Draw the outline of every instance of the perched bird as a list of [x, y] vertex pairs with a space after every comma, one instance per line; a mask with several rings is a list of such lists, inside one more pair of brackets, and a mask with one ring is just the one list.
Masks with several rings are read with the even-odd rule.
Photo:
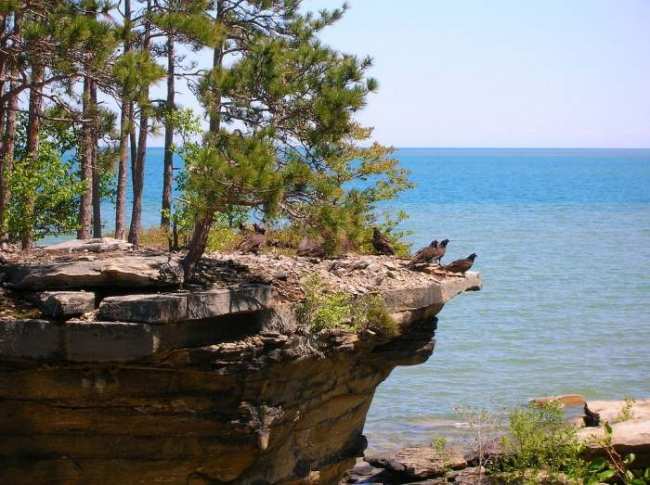
[[384, 255], [394, 255], [395, 252], [389, 239], [383, 234], [382, 234], [376, 226], [373, 230], [373, 234], [372, 243], [375, 250], [377, 254]]
[[297, 256], [322, 258], [325, 257], [325, 250], [322, 244], [319, 244], [308, 238], [304, 237], [301, 241], [298, 247], [297, 252]]
[[463, 275], [469, 270], [470, 270], [478, 254], [472, 253], [467, 258], [463, 259], [456, 260], [448, 265], [444, 266], [444, 270], [454, 273], [462, 273]]
[[438, 242], [439, 241], [435, 240], [430, 243], [430, 245], [417, 251], [413, 258], [409, 263], [409, 266], [412, 267], [417, 265], [430, 263], [436, 255], [436, 251], [438, 246]]
[[583, 408], [585, 414], [583, 418], [584, 423], [586, 427], [596, 427], [600, 425], [600, 414], [592, 411], [589, 409], [586, 401]]
[[446, 248], [449, 242], [449, 240], [448, 239], [444, 239], [438, 244], [436, 254], [437, 255], [433, 258], [437, 261], [438, 265], [441, 265], [441, 260], [444, 256], [446, 252]]

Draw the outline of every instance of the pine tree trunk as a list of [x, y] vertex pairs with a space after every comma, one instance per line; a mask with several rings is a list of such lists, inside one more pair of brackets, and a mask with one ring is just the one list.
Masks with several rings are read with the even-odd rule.
[[[131, 119], [131, 104], [127, 98], [126, 92], [122, 92], [122, 104], [120, 120], [119, 154], [117, 187], [116, 200], [115, 232], [115, 239], [124, 239], [126, 235], [125, 222], [126, 198], [127, 175], [128, 169], [128, 149]], [[130, 0], [124, 0], [124, 13], [125, 23], [130, 23], [131, 19], [131, 5]], [[130, 52], [130, 43], [127, 38], [124, 43], [124, 54]]]
[[[0, 169], [0, 240], [6, 240], [8, 235], [7, 232], [7, 212], [11, 196], [11, 187], [9, 180], [13, 171], [15, 143], [16, 129], [16, 116], [18, 108], [18, 96], [14, 93], [9, 99], [7, 103], [6, 114], [6, 122], [3, 135], [2, 151], [0, 154], [2, 165]], [[13, 90], [17, 88], [17, 83], [12, 81], [9, 88]]]
[[[185, 281], [191, 280], [196, 264], [203, 254], [205, 250], [214, 215], [214, 211], [208, 211], [207, 213], [197, 216], [194, 226], [194, 230], [188, 248], [188, 252], [182, 262]], [[220, 114], [221, 108], [221, 95], [218, 88], [213, 87], [214, 100], [209, 115], [209, 129], [211, 135], [215, 135], [219, 132], [221, 120]], [[223, 52], [224, 46], [222, 41], [215, 47], [213, 55], [213, 69], [221, 69], [223, 62]], [[217, 0], [217, 10], [216, 21], [219, 22], [223, 19], [223, 1]]]
[[145, 109], [141, 109], [140, 124], [136, 157], [132, 162], [132, 182], [133, 198], [131, 220], [128, 241], [136, 246], [139, 246], [139, 235], [141, 228], [142, 201], [144, 184], [144, 165], [146, 153], [146, 147], [148, 127], [148, 116]]
[[[0, 95], [4, 94], [7, 81], [6, 77], [7, 67], [7, 62], [8, 56], [6, 52], [7, 50], [7, 33], [7, 14], [4, 13], [0, 13], [0, 35], [2, 38], [2, 43], [0, 46]], [[5, 123], [6, 109], [5, 103], [0, 103], [0, 126], [4, 126]], [[0, 153], [5, 150], [2, 148], [3, 140], [0, 139]], [[3, 160], [0, 157], [0, 174], [2, 171]], [[0, 199], [2, 198], [2, 194], [0, 192]]]
[[[30, 95], [28, 113], [27, 142], [26, 145], [26, 164], [34, 160], [39, 156], [39, 141], [43, 99], [42, 94], [42, 84], [44, 77], [44, 67], [37, 62], [32, 65], [32, 86], [30, 89]], [[35, 206], [35, 200], [30, 196], [25, 202], [24, 210], [26, 222], [21, 231], [21, 246], [23, 250], [28, 250], [32, 248], [33, 244], [33, 226]]]
[[92, 126], [92, 150], [91, 154], [92, 180], [92, 197], [93, 219], [93, 238], [102, 238], [101, 203], [101, 177], [100, 168], [98, 160], [98, 139], [100, 126], [99, 113], [97, 107], [97, 89], [96, 84], [94, 81], [91, 85]]
[[[8, 87], [10, 95], [6, 102], [4, 120], [2, 142], [2, 149], [0, 152], [0, 240], [6, 240], [8, 237], [7, 213], [11, 197], [11, 187], [9, 181], [13, 171], [16, 130], [16, 121], [18, 106], [18, 96], [16, 93], [18, 86], [18, 82], [12, 79], [18, 75], [17, 74], [15, 67], [9, 68], [11, 79]], [[13, 19], [13, 31], [12, 33], [15, 43], [20, 35], [20, 15], [14, 12]]]
[[133, 164], [137, 157], [137, 141], [135, 121], [135, 106], [134, 102], [129, 102], [129, 129], [130, 151], [130, 156], [131, 164]]
[[[173, 141], [174, 131], [172, 122], [169, 115], [165, 122], [164, 174], [163, 183], [161, 226], [169, 230], [172, 201], [173, 179]], [[166, 102], [168, 115], [172, 113], [175, 108], [175, 48], [173, 35], [169, 34], [167, 45], [168, 71], [167, 69], [167, 98]]]
[[82, 133], [80, 142], [81, 148], [80, 165], [81, 163], [81, 180], [85, 186], [81, 196], [79, 211], [79, 227], [77, 235], [78, 239], [89, 239], [91, 234], [93, 187], [92, 179], [93, 175], [92, 161], [93, 143], [92, 128], [93, 130], [92, 111], [91, 107], [92, 101], [91, 88], [92, 80], [86, 77], [83, 84], [83, 112]]
[[126, 192], [128, 165], [129, 123], [130, 116], [129, 113], [130, 105], [127, 100], [123, 97], [120, 124], [119, 157], [118, 166], [118, 178], [117, 183], [116, 206], [115, 235], [115, 239], [125, 239], [125, 222]]
[[182, 261], [182, 265], [184, 276], [184, 281], [187, 282], [191, 281], [197, 263], [205, 251], [209, 235], [213, 220], [214, 212], [209, 212], [200, 217], [198, 222], [195, 226], [188, 248], [188, 252]]
[[[144, 172], [149, 120], [147, 103], [149, 98], [149, 87], [147, 86], [141, 94], [141, 99], [145, 100], [145, 105], [141, 106], [140, 115], [140, 121], [138, 141], [136, 155], [135, 159], [132, 163], [133, 202], [130, 228], [129, 232], [128, 241], [135, 246], [139, 246], [139, 234], [141, 229], [142, 202], [144, 183]], [[143, 51], [148, 51], [150, 44], [151, 24], [147, 21], [145, 24], [145, 32], [142, 47]], [[147, 0], [147, 12], [151, 11], [151, 0]]]

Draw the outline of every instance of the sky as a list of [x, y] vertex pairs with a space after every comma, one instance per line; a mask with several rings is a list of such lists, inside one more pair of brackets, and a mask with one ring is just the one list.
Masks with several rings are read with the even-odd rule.
[[[379, 80], [379, 92], [369, 97], [368, 105], [358, 117], [364, 124], [375, 128], [374, 137], [383, 144], [407, 147], [650, 147], [650, 0], [403, 0], [348, 0], [350, 9], [340, 22], [322, 34], [324, 42], [340, 50], [361, 56], [370, 55], [375, 61], [370, 74]], [[306, 9], [335, 8], [343, 3], [336, 0], [304, 0]], [[194, 105], [193, 97], [181, 94], [181, 104]]]

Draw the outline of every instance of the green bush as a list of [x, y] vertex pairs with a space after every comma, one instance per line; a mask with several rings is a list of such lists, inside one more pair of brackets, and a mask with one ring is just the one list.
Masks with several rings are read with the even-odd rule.
[[307, 326], [313, 331], [317, 332], [325, 329], [340, 328], [356, 331], [368, 329], [387, 337], [393, 337], [399, 335], [399, 327], [390, 314], [381, 295], [367, 295], [357, 298], [340, 291], [330, 292], [316, 274], [302, 280], [302, 288], [305, 295], [297, 310], [299, 321]]
[[571, 476], [584, 476], [586, 464], [582, 457], [584, 447], [578, 438], [575, 427], [567, 422], [559, 403], [550, 402], [542, 405], [533, 405], [527, 408], [520, 408], [512, 411], [509, 416], [508, 434], [503, 438], [504, 456], [499, 465], [502, 471], [520, 477], [525, 473], [536, 471], [552, 476], [562, 473]]

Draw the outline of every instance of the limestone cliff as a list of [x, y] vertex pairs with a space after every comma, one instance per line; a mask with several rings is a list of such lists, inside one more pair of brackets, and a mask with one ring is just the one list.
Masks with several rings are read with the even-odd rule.
[[[77, 255], [46, 255], [8, 262], [1, 268], [7, 301], [30, 300], [38, 309], [38, 316], [27, 311], [5, 313], [0, 330], [0, 483], [179, 484], [237, 483], [244, 484], [336, 483], [364, 449], [363, 425], [376, 388], [397, 365], [413, 365], [425, 361], [433, 351], [436, 315], [447, 301], [463, 291], [480, 288], [479, 274], [469, 273], [464, 277], [409, 271], [400, 260], [386, 257], [352, 257], [328, 262], [278, 256], [221, 256], [206, 259], [201, 265], [202, 284], [178, 291], [174, 257], [122, 250], [113, 253]], [[300, 277], [318, 272], [327, 284], [352, 294], [381, 293], [402, 330], [392, 339], [371, 331], [326, 330], [315, 334], [297, 322], [293, 310], [300, 297]]]

